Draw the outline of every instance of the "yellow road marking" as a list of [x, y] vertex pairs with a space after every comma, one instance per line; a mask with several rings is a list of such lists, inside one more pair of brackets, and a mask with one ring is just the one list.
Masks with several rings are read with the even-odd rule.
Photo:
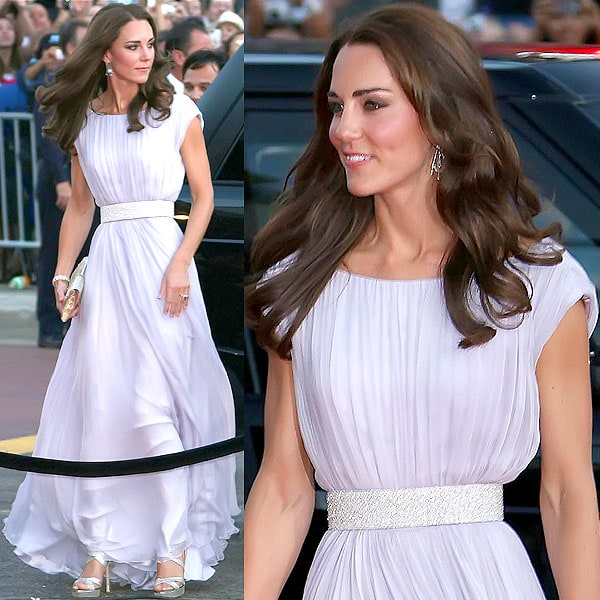
[[0, 440], [0, 451], [18, 454], [28, 454], [32, 452], [35, 445], [36, 435], [20, 437], [10, 439]]

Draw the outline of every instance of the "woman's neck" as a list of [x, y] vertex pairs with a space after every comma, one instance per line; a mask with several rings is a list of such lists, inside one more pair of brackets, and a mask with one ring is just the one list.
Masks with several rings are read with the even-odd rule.
[[130, 84], [120, 85], [109, 80], [109, 84], [107, 88], [99, 98], [102, 112], [109, 114], [127, 114], [129, 107], [139, 92], [139, 86], [136, 84]]
[[12, 48], [0, 48], [0, 62], [1, 60], [0, 66], [4, 66], [3, 71], [9, 73], [7, 72], [12, 72], [11, 60], [12, 52]]
[[391, 194], [375, 196], [374, 201], [375, 217], [373, 231], [374, 239], [392, 249], [398, 245], [411, 247], [418, 250], [425, 250], [429, 247], [441, 248], [450, 244], [454, 236], [443, 220], [438, 210], [436, 200], [436, 187], [432, 181], [428, 180], [425, 185], [416, 185], [408, 189], [398, 190]]
[[437, 209], [434, 185], [428, 186], [426, 191], [414, 189], [409, 192], [405, 190], [388, 195], [375, 197], [374, 202], [375, 215], [371, 225], [358, 246], [350, 252], [345, 261], [347, 267], [351, 270], [368, 275], [402, 279], [425, 278], [439, 276], [447, 255], [455, 240], [455, 236], [442, 219]]

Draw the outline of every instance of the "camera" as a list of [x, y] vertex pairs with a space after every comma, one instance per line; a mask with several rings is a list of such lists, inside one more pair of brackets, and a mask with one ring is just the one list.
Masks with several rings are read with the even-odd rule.
[[60, 34], [56, 33], [52, 33], [47, 35], [47, 37], [45, 41], [45, 46], [48, 47], [55, 46], [59, 45], [61, 41]]

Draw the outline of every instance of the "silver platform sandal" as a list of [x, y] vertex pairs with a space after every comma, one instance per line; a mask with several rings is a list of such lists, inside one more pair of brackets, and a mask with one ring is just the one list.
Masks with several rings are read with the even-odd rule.
[[[95, 598], [100, 596], [102, 585], [102, 579], [91, 576], [89, 577], [80, 577], [76, 579], [71, 590], [73, 598]], [[110, 593], [110, 561], [108, 561], [102, 556], [89, 556], [86, 562], [86, 565], [92, 561], [96, 561], [102, 565], [105, 570], [104, 574], [105, 590], [106, 593]], [[75, 586], [82, 583], [86, 585], [86, 588], [79, 588]]]
[[[182, 576], [160, 577], [156, 577], [154, 585], [154, 596], [157, 598], [177, 598], [184, 595], [185, 591], [185, 580], [182, 573]], [[185, 570], [185, 552], [181, 558], [173, 558], [165, 562], [173, 562]], [[172, 588], [160, 591], [156, 591], [156, 586], [161, 584], [167, 584]]]

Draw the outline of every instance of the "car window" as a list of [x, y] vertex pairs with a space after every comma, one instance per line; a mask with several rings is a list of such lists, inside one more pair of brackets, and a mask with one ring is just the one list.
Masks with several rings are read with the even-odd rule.
[[600, 126], [600, 101], [589, 102], [580, 104], [579, 107], [584, 113], [596, 123]]
[[544, 63], [543, 68], [545, 73], [557, 84], [565, 89], [571, 95], [578, 96], [582, 98], [597, 98], [600, 94], [599, 63], [597, 59], [592, 60], [583, 60], [575, 61], [577, 66], [573, 69], [573, 62], [569, 61], [557, 61]]
[[220, 182], [242, 182], [244, 177], [244, 137], [242, 134], [235, 144], [220, 170], [214, 175], [213, 180]]
[[[508, 123], [508, 127], [518, 147], [525, 173], [534, 184], [543, 201], [544, 209], [536, 219], [536, 223], [541, 226], [557, 221], [563, 226], [563, 241], [568, 249], [582, 265], [598, 289], [600, 289], [600, 205], [597, 198], [593, 197], [568, 170], [563, 168], [560, 161], [553, 162], [546, 153], [544, 145], [534, 138], [524, 135]], [[600, 327], [596, 326], [593, 338], [596, 344], [600, 343]]]
[[250, 241], [261, 226], [265, 224], [269, 217], [272, 205], [282, 190], [287, 176], [294, 162], [302, 153], [313, 130], [313, 115], [310, 109], [310, 102], [307, 103], [308, 110], [295, 112], [258, 110], [246, 111], [245, 126], [247, 134], [245, 152], [246, 187], [245, 238]]

